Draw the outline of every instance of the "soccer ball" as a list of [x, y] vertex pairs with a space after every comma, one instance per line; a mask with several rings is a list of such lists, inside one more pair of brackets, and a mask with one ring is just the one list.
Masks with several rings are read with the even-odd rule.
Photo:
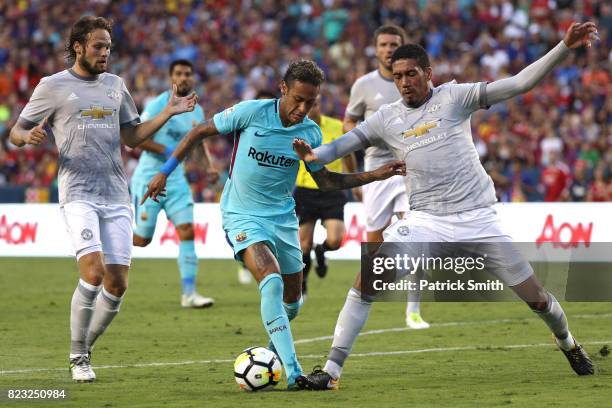
[[243, 390], [248, 391], [257, 391], [265, 389], [270, 389], [278, 383], [282, 374], [282, 366], [279, 359], [275, 353], [263, 347], [252, 347], [243, 351], [236, 359], [234, 365], [234, 376], [236, 381]]

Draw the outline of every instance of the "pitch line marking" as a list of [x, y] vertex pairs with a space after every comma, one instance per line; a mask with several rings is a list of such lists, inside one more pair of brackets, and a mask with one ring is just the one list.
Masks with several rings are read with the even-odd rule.
[[[463, 326], [475, 325], [513, 323], [518, 323], [534, 321], [542, 321], [538, 318], [523, 318], [521, 319], [498, 319], [494, 320], [472, 321], [445, 322], [443, 323], [431, 323], [431, 328]], [[395, 327], [397, 328], [378, 329], [365, 331], [360, 333], [359, 336], [362, 336], [392, 332], [414, 331], [407, 327]], [[604, 314], [579, 314], [570, 316], [569, 319], [573, 319], [575, 318], [582, 319], [605, 318], [612, 317], [612, 313], [608, 313]], [[334, 339], [332, 335], [318, 337], [299, 340], [294, 341], [295, 344], [304, 344]]]
[[[437, 348], [430, 348], [411, 350], [404, 350], [381, 352], [352, 353], [350, 357], [361, 357], [414, 354], [434, 352], [465, 351], [484, 349], [510, 349], [544, 347], [553, 347], [552, 343], [534, 344], [498, 345], [478, 346], [472, 346]], [[94, 366], [93, 369], [112, 369], [158, 367], [175, 366], [232, 363], [234, 359], [210, 359], [206, 360], [191, 360], [176, 362], [159, 362], [143, 363], [123, 365], [114, 365]], [[444, 323], [432, 324], [432, 327], [442, 327], [485, 324], [514, 323], [540, 319], [528, 318], [526, 319], [503, 319], [484, 321], [448, 322]], [[4, 370], [0, 371], [0, 375], [21, 374], [40, 372], [66, 371], [65, 367], [63, 368], [39, 368], [15, 370]], [[395, 328], [372, 330], [361, 333], [360, 336], [367, 335], [412, 330], [406, 327]], [[612, 317], [612, 313], [605, 314], [583, 314], [570, 316], [572, 318], [603, 318]], [[332, 339], [333, 335], [295, 341], [296, 344], [301, 344]], [[584, 345], [599, 345], [612, 343], [612, 339], [606, 340], [594, 341], [580, 343]], [[324, 357], [321, 355], [314, 355], [303, 355], [299, 358], [308, 359], [319, 359]]]
[[[380, 352], [352, 353], [351, 358], [378, 356], [384, 356], [438, 352], [487, 350], [514, 349], [548, 347], [554, 347], [553, 343], [540, 343], [538, 344], [491, 345], [483, 346], [468, 346], [437, 348], [430, 348], [411, 350], [403, 350]], [[200, 365], [222, 363], [233, 363], [234, 359], [212, 359], [208, 360], [191, 360], [179, 362], [158, 362], [123, 365], [111, 365], [97, 366], [91, 367], [97, 370], [102, 369], [141, 368], [150, 367], [178, 366], [191, 365]], [[29, 369], [0, 371], [0, 375], [40, 372], [62, 371], [66, 371], [66, 368], [40, 368], [36, 369]], [[612, 343], [612, 339], [606, 340], [584, 342], [580, 344], [584, 345], [600, 345]], [[324, 358], [320, 355], [311, 355], [301, 355], [300, 359], [319, 359]]]

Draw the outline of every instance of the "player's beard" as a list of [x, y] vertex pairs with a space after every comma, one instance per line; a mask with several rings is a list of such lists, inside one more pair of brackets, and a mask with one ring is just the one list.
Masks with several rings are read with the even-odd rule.
[[184, 97], [190, 94], [192, 90], [192, 89], [189, 85], [185, 85], [183, 86], [179, 84], [178, 86], [177, 84], [177, 96], [182, 97]]
[[84, 58], [80, 58], [78, 61], [79, 66], [84, 70], [90, 74], [93, 75], [98, 75], [105, 72], [105, 68], [101, 70], [96, 68], [92, 65]]
[[389, 72], [392, 72], [392, 64], [389, 62], [388, 64], [386, 58], [381, 59], [377, 57], [378, 62], [383, 68]]

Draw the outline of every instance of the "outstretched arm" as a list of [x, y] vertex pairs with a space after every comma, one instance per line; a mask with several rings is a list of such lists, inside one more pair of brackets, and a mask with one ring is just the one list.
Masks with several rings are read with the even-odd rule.
[[167, 177], [178, 165], [185, 157], [189, 151], [207, 137], [218, 135], [219, 133], [212, 119], [208, 120], [195, 127], [183, 138], [174, 151], [171, 156], [162, 167], [157, 175], [152, 179], [148, 185], [148, 189], [141, 200], [141, 204], [150, 197], [157, 202], [157, 195], [162, 195], [165, 188]]
[[367, 172], [346, 174], [331, 172], [324, 168], [318, 171], [311, 173], [319, 188], [324, 191], [347, 189], [386, 179], [395, 175], [406, 176], [406, 166], [404, 161], [393, 161], [375, 170]]
[[219, 133], [212, 119], [206, 120], [190, 130], [177, 146], [169, 159], [176, 158], [179, 162], [183, 160], [191, 149], [202, 142], [205, 138], [218, 135]]
[[156, 142], [152, 140], [146, 140], [137, 146], [142, 150], [158, 154], [159, 155], [164, 156], [165, 159], [169, 158], [171, 154], [174, 149], [172, 146], [167, 146]]
[[135, 147], [150, 138], [156, 132], [174, 115], [186, 112], [193, 111], [197, 102], [197, 96], [193, 93], [184, 97], [180, 97], [176, 96], [177, 86], [173, 85], [172, 93], [166, 106], [160, 113], [150, 120], [145, 122], [140, 123], [136, 126], [125, 127], [121, 128], [120, 134], [122, 143], [130, 147]]
[[294, 139], [293, 147], [299, 157], [307, 163], [327, 164], [341, 157], [343, 157], [355, 151], [364, 149], [372, 144], [359, 129], [354, 129], [330, 143], [322, 145], [314, 149], [306, 142], [301, 139]]
[[484, 105], [489, 106], [527, 92], [537, 84], [562, 61], [566, 58], [571, 49], [583, 46], [591, 47], [591, 40], [598, 40], [597, 29], [594, 23], [590, 22], [584, 23], [575, 23], [571, 25], [562, 41], [545, 55], [525, 68], [520, 72], [514, 76], [489, 83], [486, 87], [486, 96]]

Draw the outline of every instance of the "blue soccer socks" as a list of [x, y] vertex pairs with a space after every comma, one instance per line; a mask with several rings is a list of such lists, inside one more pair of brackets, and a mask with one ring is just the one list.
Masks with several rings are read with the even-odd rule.
[[195, 290], [195, 281], [198, 269], [198, 259], [195, 250], [195, 245], [193, 240], [187, 240], [185, 241], [180, 241], [179, 246], [178, 264], [181, 277], [182, 289], [182, 294], [192, 294]]
[[[283, 281], [280, 274], [274, 273], [267, 276], [260, 282], [259, 286], [261, 297], [261, 315], [264, 326], [283, 364], [287, 376], [287, 380], [289, 385], [293, 384], [298, 376], [302, 375], [302, 369], [297, 359], [290, 328], [289, 319], [282, 302], [283, 296]], [[294, 317], [297, 312], [298, 306], [295, 310]]]

